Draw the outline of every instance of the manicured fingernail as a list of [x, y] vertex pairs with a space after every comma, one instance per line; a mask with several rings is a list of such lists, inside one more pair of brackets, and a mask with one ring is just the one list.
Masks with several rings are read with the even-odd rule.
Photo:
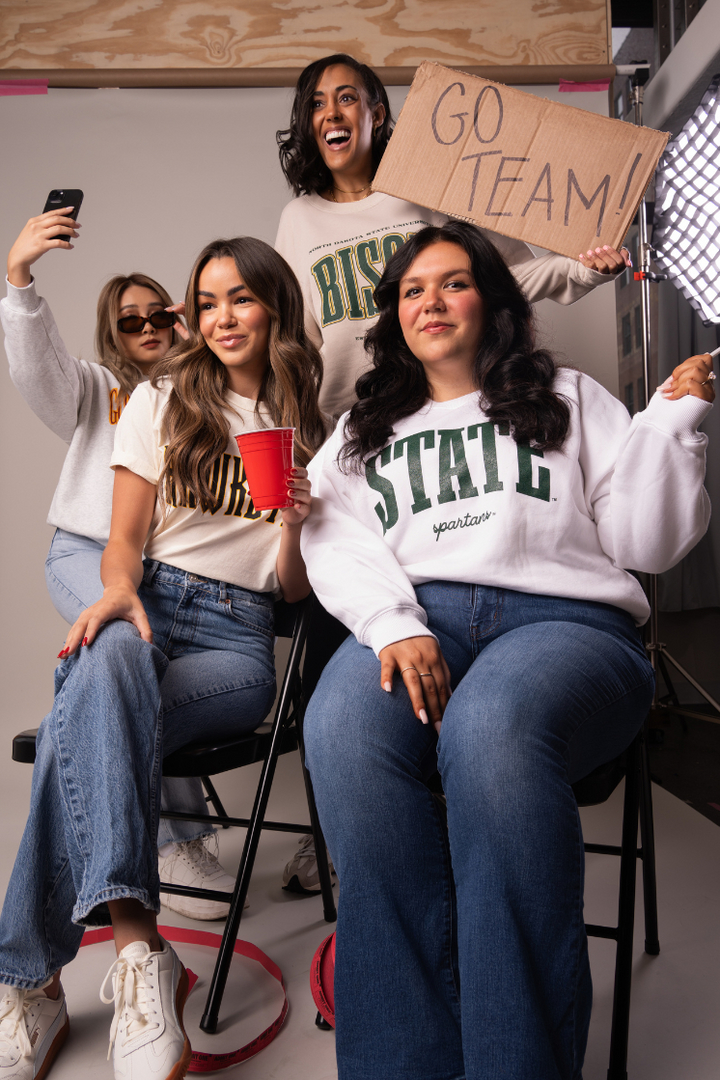
[[422, 723], [427, 725], [429, 722], [427, 714], [425, 710], [422, 708], [419, 712], [419, 717]]
[[434, 725], [435, 729], [438, 734], [439, 735], [441, 731], [442, 721], [438, 721], [434, 723]]
[[672, 374], [661, 384], [656, 389], [661, 392], [667, 389], [672, 385], [673, 379]]
[[392, 685], [390, 681], [387, 681], [383, 683], [383, 688], [386, 692], [391, 693], [392, 691]]
[[89, 638], [85, 637], [82, 642], [82, 646], [86, 646], [88, 643], [88, 639]]
[[594, 253], [592, 249], [589, 249], [587, 253], [588, 256], [591, 257], [595, 254]]

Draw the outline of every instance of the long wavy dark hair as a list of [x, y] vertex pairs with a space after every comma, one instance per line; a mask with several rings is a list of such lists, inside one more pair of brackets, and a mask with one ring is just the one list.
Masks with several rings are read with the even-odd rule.
[[174, 484], [191, 491], [202, 511], [214, 508], [217, 499], [210, 486], [212, 464], [227, 448], [230, 427], [223, 411], [228, 383], [227, 370], [204, 340], [199, 327], [198, 281], [203, 268], [213, 259], [232, 258], [244, 283], [269, 314], [268, 360], [256, 404], [258, 427], [266, 426], [259, 413], [260, 403], [267, 408], [274, 426], [295, 428], [295, 459], [302, 467], [311, 459], [326, 437], [325, 425], [317, 403], [322, 376], [322, 361], [318, 351], [305, 334], [302, 294], [295, 275], [284, 259], [265, 242], [249, 237], [216, 240], [206, 246], [195, 261], [186, 292], [185, 315], [190, 337], [168, 353], [153, 370], [153, 386], [168, 377], [173, 385], [163, 415], [163, 433], [167, 441], [164, 468], [157, 486], [168, 506], [172, 501]]
[[314, 193], [318, 194], [332, 186], [333, 178], [319, 151], [312, 126], [312, 112], [313, 96], [319, 80], [326, 68], [337, 65], [344, 65], [354, 70], [361, 78], [371, 110], [381, 103], [386, 111], [383, 123], [376, 128], [373, 134], [373, 176], [379, 164], [391, 135], [394, 123], [386, 90], [379, 78], [369, 66], [359, 62], [349, 55], [340, 53], [322, 58], [310, 64], [301, 72], [296, 85], [289, 128], [276, 133], [282, 170], [295, 196]]
[[473, 280], [484, 301], [485, 328], [474, 363], [474, 377], [482, 409], [493, 423], [508, 423], [516, 443], [530, 442], [544, 450], [561, 449], [568, 432], [570, 420], [569, 405], [551, 389], [557, 368], [549, 352], [535, 347], [532, 308], [497, 249], [474, 225], [453, 220], [442, 227], [424, 227], [391, 257], [373, 296], [381, 316], [365, 337], [365, 344], [372, 357], [373, 367], [356, 381], [357, 400], [345, 423], [346, 441], [339, 458], [345, 468], [360, 471], [366, 459], [386, 446], [398, 421], [419, 411], [430, 395], [424, 368], [405, 342], [398, 315], [399, 284], [419, 254], [433, 244], [445, 241], [458, 245], [469, 257]]

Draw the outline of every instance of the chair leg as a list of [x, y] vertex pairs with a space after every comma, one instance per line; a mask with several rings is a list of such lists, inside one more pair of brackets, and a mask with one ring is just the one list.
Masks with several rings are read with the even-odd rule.
[[650, 955], [658, 955], [660, 951], [658, 932], [656, 869], [652, 794], [648, 752], [646, 737], [643, 732], [639, 749], [640, 759], [640, 826], [642, 857], [643, 885], [645, 921], [645, 952]]
[[[210, 802], [216, 814], [222, 817], [228, 816], [217, 792], [210, 778], [204, 776], [200, 778], [206, 793], [206, 802]], [[222, 828], [226, 829], [231, 826], [223, 825]]]
[[320, 824], [314, 797], [311, 778], [305, 767], [304, 756], [301, 749], [301, 762], [311, 822], [323, 903], [323, 911], [325, 922], [336, 922], [337, 915], [325, 841]]
[[230, 909], [218, 954], [203, 1015], [200, 1022], [201, 1029], [208, 1033], [216, 1033], [219, 1012], [226, 983], [256, 855], [262, 831], [262, 827], [276, 767], [283, 729], [290, 711], [294, 685], [305, 640], [309, 616], [309, 609], [307, 605], [301, 616], [301, 625], [296, 631], [288, 660], [285, 676], [277, 703], [269, 750], [262, 771], [248, 828]]
[[609, 1080], [627, 1080], [627, 1058], [631, 989], [636, 883], [640, 769], [639, 756], [640, 739], [636, 738], [628, 749], [621, 848], [620, 881], [618, 911], [618, 933], [609, 1066], [607, 1076]]
[[244, 845], [235, 887], [207, 998], [205, 1009], [200, 1024], [201, 1029], [208, 1033], [216, 1033], [219, 1012], [248, 891], [262, 829], [262, 823], [267, 805], [278, 756], [275, 740], [264, 764]]

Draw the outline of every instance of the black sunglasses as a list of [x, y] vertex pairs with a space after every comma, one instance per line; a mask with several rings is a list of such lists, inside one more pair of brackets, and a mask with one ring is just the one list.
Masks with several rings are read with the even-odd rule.
[[117, 320], [117, 327], [119, 331], [125, 334], [140, 334], [144, 329], [145, 325], [149, 322], [153, 328], [157, 330], [169, 328], [175, 324], [177, 317], [175, 312], [161, 311], [157, 311], [146, 317], [138, 315], [128, 315]]

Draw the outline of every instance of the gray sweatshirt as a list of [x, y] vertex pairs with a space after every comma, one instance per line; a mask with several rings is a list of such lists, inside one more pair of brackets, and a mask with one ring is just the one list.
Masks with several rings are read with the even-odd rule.
[[65, 347], [47, 302], [37, 295], [34, 282], [24, 288], [17, 288], [7, 282], [8, 296], [0, 301], [0, 317], [6, 337], [5, 342], [12, 381], [35, 414], [69, 446], [47, 520], [53, 526], [106, 543], [109, 537], [113, 481], [113, 473], [109, 466], [116, 428], [125, 400], [114, 375], [105, 367], [72, 357]]

